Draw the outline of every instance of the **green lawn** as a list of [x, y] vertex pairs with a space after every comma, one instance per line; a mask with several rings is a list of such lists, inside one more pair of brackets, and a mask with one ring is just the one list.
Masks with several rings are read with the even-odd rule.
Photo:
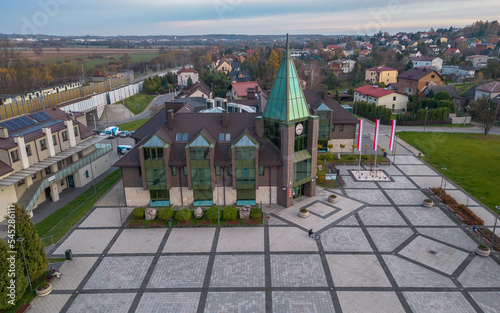
[[130, 54], [130, 56], [132, 60], [134, 63], [137, 62], [149, 61], [157, 57], [158, 56], [158, 52], [149, 52], [147, 53], [138, 53]]
[[121, 177], [121, 170], [115, 170], [96, 185], [97, 199], [94, 194], [94, 188], [89, 189], [79, 196], [40, 222], [35, 225], [38, 233], [41, 238], [51, 236], [54, 243], [60, 239], [93, 207], [97, 200], [105, 194]]
[[439, 125], [427, 125], [427, 127], [442, 127], [459, 128], [467, 128], [474, 127], [474, 125], [472, 124], [441, 124]]
[[453, 181], [473, 196], [491, 209], [494, 209], [495, 205], [500, 205], [500, 193], [498, 193], [498, 187], [500, 184], [500, 136], [490, 135], [488, 137], [478, 134], [425, 133], [407, 132], [398, 132], [399, 137], [412, 145], [425, 154], [424, 160], [436, 169], [442, 172], [441, 168], [446, 167], [445, 176]]
[[144, 118], [146, 119], [141, 119], [130, 122], [117, 125], [121, 130], [134, 131], [136, 130], [149, 120], [149, 118]]
[[153, 95], [137, 94], [124, 100], [124, 104], [132, 113], [137, 114], [138, 114], [144, 111], [144, 110], [156, 96]]

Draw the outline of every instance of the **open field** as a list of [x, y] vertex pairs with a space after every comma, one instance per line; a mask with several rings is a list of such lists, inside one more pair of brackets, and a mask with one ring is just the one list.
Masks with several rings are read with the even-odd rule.
[[133, 96], [125, 99], [124, 102], [125, 107], [135, 114], [138, 114], [144, 111], [146, 107], [147, 107], [156, 96], [155, 95], [137, 94]]
[[498, 192], [498, 187], [500, 183], [500, 136], [491, 135], [487, 137], [477, 134], [427, 133], [405, 132], [399, 132], [398, 135], [404, 140], [424, 153], [424, 160], [440, 172], [443, 167], [447, 168], [445, 172], [445, 176], [453, 181], [480, 201], [491, 209], [500, 204], [500, 195]]
[[104, 56], [120, 56], [124, 54], [151, 53], [158, 53], [158, 49], [118, 49], [103, 47], [91, 47], [87, 48], [83, 47], [66, 47], [60, 48], [59, 54], [55, 48], [49, 47], [51, 48], [43, 48], [43, 54], [39, 56], [35, 55], [32, 49], [25, 50], [21, 52], [22, 56], [33, 60], [37, 59], [41, 61], [48, 60], [59, 60], [63, 61], [69, 58], [85, 57], [90, 55], [94, 53], [98, 54], [102, 54]]

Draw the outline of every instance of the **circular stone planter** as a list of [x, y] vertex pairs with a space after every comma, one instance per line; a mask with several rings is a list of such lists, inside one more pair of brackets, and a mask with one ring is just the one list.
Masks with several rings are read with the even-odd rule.
[[334, 203], [338, 202], [338, 196], [334, 195], [330, 195], [328, 198], [328, 202]]
[[42, 290], [38, 290], [40, 289], [36, 288], [36, 295], [42, 297], [47, 295], [51, 293], [52, 289], [52, 288], [51, 284], [48, 284], [48, 287]]
[[427, 202], [425, 200], [421, 203], [423, 203], [423, 206], [430, 208], [434, 206], [434, 202], [433, 201]]
[[476, 247], [475, 251], [478, 255], [483, 256], [489, 256], [490, 254], [490, 249], [486, 250], [479, 249], [479, 247]]
[[299, 216], [303, 218], [305, 218], [309, 216], [309, 211], [303, 212], [299, 211]]

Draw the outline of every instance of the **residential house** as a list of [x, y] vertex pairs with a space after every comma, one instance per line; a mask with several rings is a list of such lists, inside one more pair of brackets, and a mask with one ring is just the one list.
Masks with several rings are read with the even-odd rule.
[[387, 88], [381, 88], [375, 85], [366, 85], [361, 87], [354, 89], [354, 103], [362, 101], [375, 104], [376, 106], [380, 106], [391, 109], [393, 113], [399, 113], [407, 111], [408, 96], [404, 94], [398, 92]]
[[359, 54], [358, 57], [358, 58], [363, 59], [367, 57], [367, 56], [371, 54], [371, 51], [367, 49], [362, 50]]
[[438, 57], [410, 57], [409, 60], [412, 61], [414, 67], [432, 67], [436, 69], [437, 71], [441, 71], [443, 66], [443, 59], [442, 59]]
[[495, 45], [493, 44], [476, 44], [474, 48], [476, 54], [481, 54], [482, 51], [490, 49], [493, 50], [495, 49]]
[[232, 71], [232, 67], [230, 62], [224, 59], [220, 60], [215, 61], [217, 62], [212, 63], [211, 68], [212, 72], [222, 72], [225, 74], [227, 74]]
[[379, 67], [374, 67], [366, 69], [365, 78], [365, 82], [373, 84], [383, 83], [386, 85], [397, 82], [398, 71], [396, 69], [383, 66], [377, 66]]
[[422, 55], [420, 51], [419, 52], [418, 47], [415, 47], [412, 46], [408, 47], [409, 56], [412, 57], [422, 57]]
[[178, 87], [182, 88], [188, 85], [189, 78], [191, 78], [191, 82], [194, 83], [198, 81], [199, 81], [199, 76], [198, 72], [194, 69], [189, 67], [183, 67], [182, 69], [177, 72]]
[[472, 67], [461, 67], [457, 66], [445, 65], [442, 70], [442, 75], [454, 75], [458, 77], [467, 78], [471, 78], [475, 77], [475, 74], [476, 68]]
[[444, 55], [451, 55], [449, 56], [457, 55], [461, 55], [461, 53], [459, 49], [455, 48], [449, 48], [445, 50]]
[[254, 98], [256, 94], [258, 94], [261, 90], [257, 82], [253, 81], [248, 81], [250, 82], [235, 82], [231, 83], [230, 94], [231, 94], [231, 98], [235, 100], [245, 100], [250, 98]]
[[418, 92], [422, 92], [428, 86], [439, 86], [444, 84], [443, 78], [441, 74], [435, 70], [425, 67], [420, 67], [411, 69], [403, 73], [398, 76], [398, 91], [406, 93], [411, 95]]
[[488, 58], [488, 56], [484, 55], [474, 55], [470, 56], [467, 56], [466, 59], [467, 60], [472, 62], [473, 67], [478, 68], [483, 68], [487, 66]]
[[121, 168], [126, 202], [128, 206], [165, 206], [169, 205], [188, 206], [234, 205], [277, 204], [288, 208], [294, 205], [294, 199], [304, 196], [314, 196], [316, 191], [317, 141], [319, 117], [310, 114], [289, 49], [287, 37], [286, 51], [264, 113], [190, 113], [184, 114], [163, 110], [139, 129], [143, 135], [137, 145], [114, 165]]
[[500, 95], [500, 81], [495, 81], [479, 86], [478, 85], [475, 89], [475, 93], [474, 100], [477, 100], [483, 98], [487, 97], [485, 98], [493, 99], [499, 95]]
[[203, 82], [201, 80], [190, 86], [185, 88], [182, 92], [182, 94], [181, 98], [199, 97], [207, 99], [212, 98], [212, 93], [210, 87], [209, 87]]
[[303, 50], [295, 49], [291, 49], [290, 51], [290, 55], [295, 58], [306, 57], [310, 55], [310, 54], [309, 50], [305, 49]]
[[347, 59], [340, 59], [338, 60], [329, 61], [328, 64], [328, 69], [334, 72], [336, 76], [343, 74], [347, 74], [353, 71], [356, 61]]
[[435, 55], [439, 54], [440, 52], [440, 47], [437, 45], [429, 45], [429, 50]]
[[105, 137], [96, 135], [92, 130], [85, 125], [85, 115], [79, 113], [67, 114], [55, 107], [38, 112], [0, 121], [0, 221], [4, 219], [8, 206], [17, 203], [32, 215], [37, 206], [44, 201], [59, 201], [60, 193], [67, 189], [83, 187], [110, 168], [109, 154], [112, 150], [112, 145], [99, 144]]
[[230, 72], [229, 71], [228, 75], [231, 79], [231, 82], [247, 82], [251, 80], [250, 74], [248, 72], [244, 71], [236, 71], [234, 70]]

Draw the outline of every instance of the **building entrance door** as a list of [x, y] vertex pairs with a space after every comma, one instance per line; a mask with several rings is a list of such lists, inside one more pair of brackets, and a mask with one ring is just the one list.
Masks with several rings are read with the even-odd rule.
[[293, 198], [295, 199], [299, 198], [304, 195], [304, 189], [305, 185], [304, 184], [293, 188]]
[[46, 201], [47, 200], [52, 200], [51, 194], [50, 187], [47, 187], [45, 190]]
[[74, 178], [72, 175], [70, 175], [66, 178], [68, 178], [68, 183], [69, 187], [73, 187], [73, 188], [75, 187]]

